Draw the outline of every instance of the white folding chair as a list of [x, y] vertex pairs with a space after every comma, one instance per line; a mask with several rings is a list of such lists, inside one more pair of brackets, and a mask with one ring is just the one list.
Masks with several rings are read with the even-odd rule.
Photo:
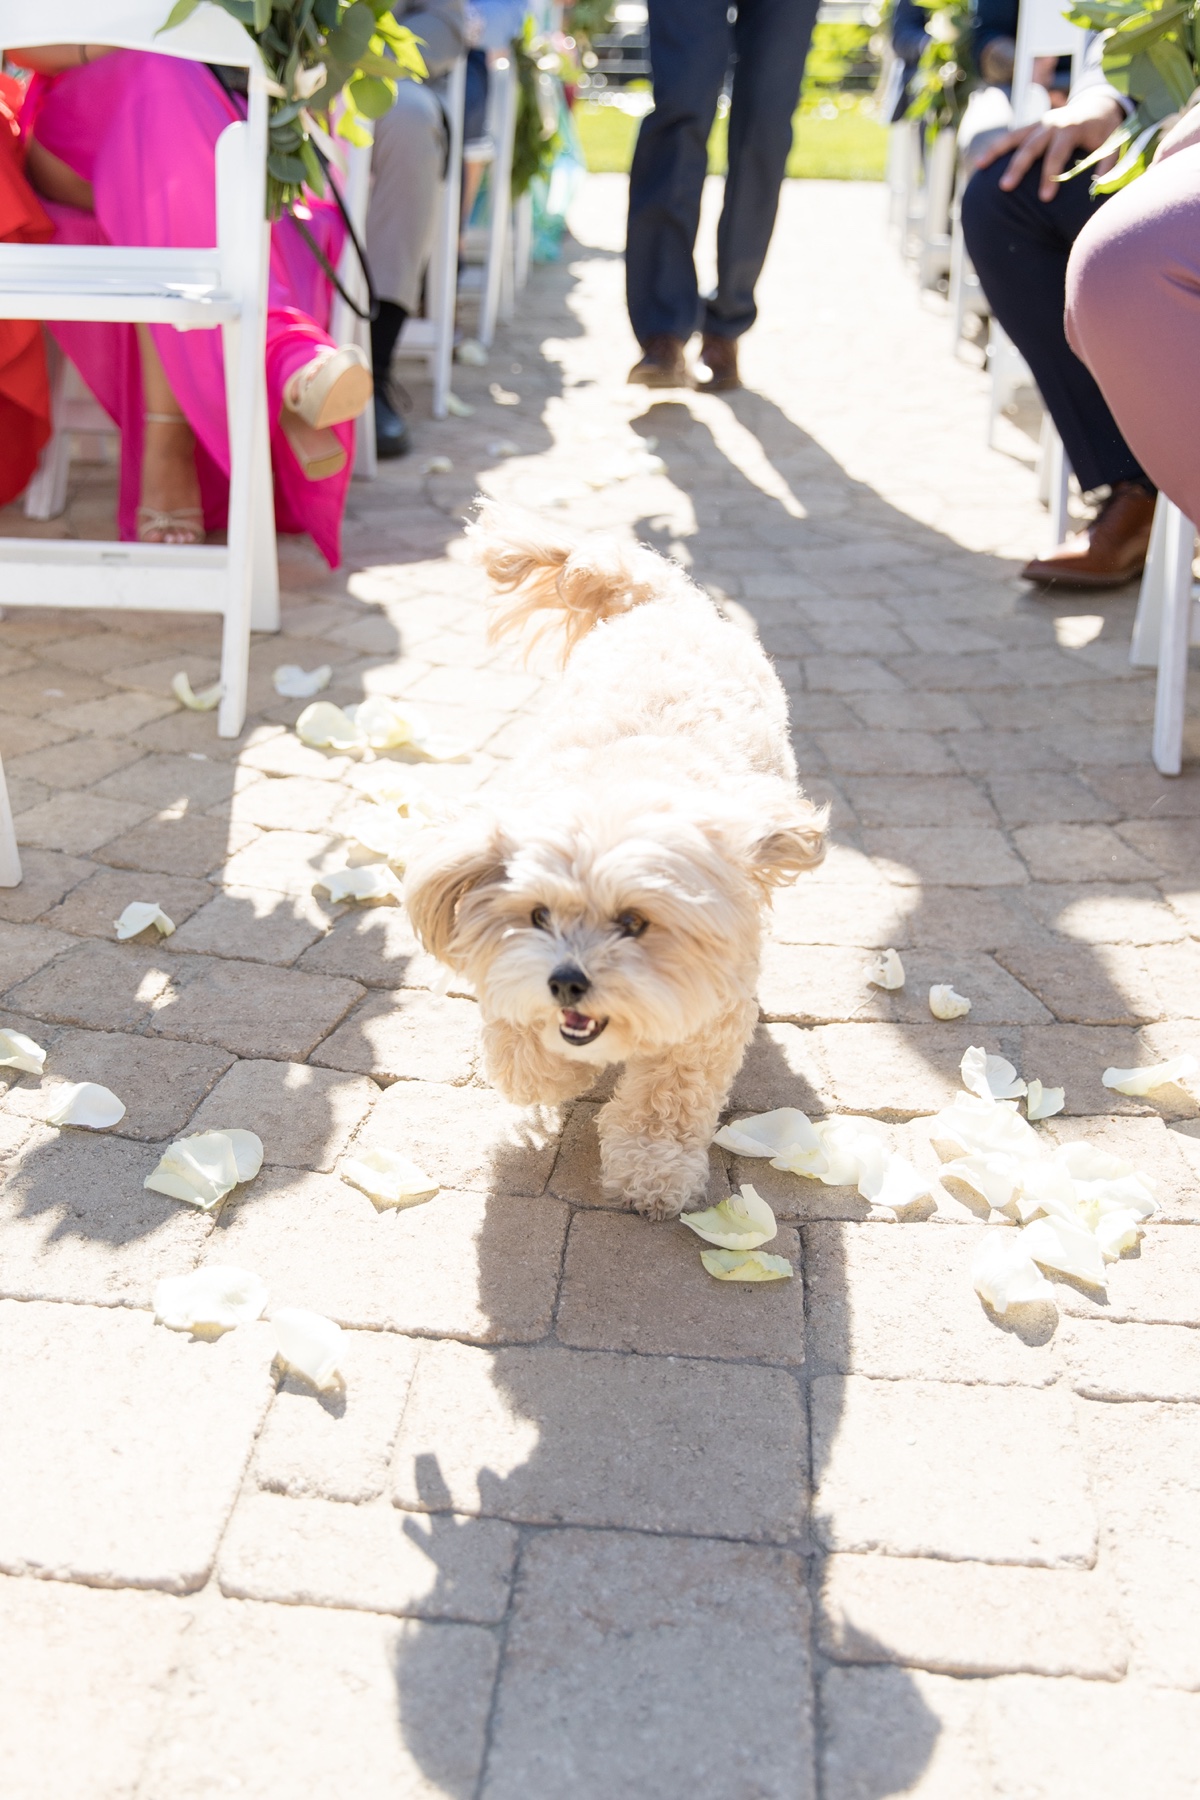
[[[371, 150], [370, 145], [357, 146], [345, 145], [346, 170], [341, 186], [344, 203], [360, 244], [365, 244], [366, 224], [370, 193]], [[340, 296], [335, 297], [330, 324], [330, 335], [338, 345], [356, 344], [371, 359], [370, 322], [356, 313]], [[371, 480], [377, 476], [377, 457], [373, 407], [369, 406], [356, 419], [353, 478]], [[369, 300], [366, 278], [353, 243], [348, 236], [337, 272], [344, 288], [365, 312]]]
[[0, 317], [160, 323], [183, 329], [222, 329], [231, 462], [228, 540], [224, 547], [0, 538], [5, 601], [18, 606], [127, 609], [217, 614], [223, 622], [219, 735], [236, 737], [244, 724], [250, 631], [279, 629], [278, 585], [264, 367], [269, 230], [264, 216], [268, 97], [258, 50], [244, 28], [221, 8], [204, 0], [184, 23], [169, 33], [161, 31], [166, 9], [158, 0], [0, 0], [0, 41], [11, 53], [31, 44], [90, 41], [249, 69], [249, 118], [225, 128], [216, 149], [217, 246], [187, 249], [0, 244]]
[[1156, 506], [1150, 546], [1141, 585], [1130, 650], [1131, 665], [1158, 668], [1152, 747], [1153, 760], [1160, 773], [1171, 776], [1181, 773], [1189, 646], [1200, 643], [1200, 606], [1192, 578], [1197, 526], [1161, 493]]
[[1069, 23], [1064, 16], [1068, 0], [1020, 0], [1011, 95], [1013, 128], [1036, 122], [1049, 104], [1046, 92], [1034, 80], [1034, 65], [1039, 58], [1069, 56], [1072, 60], [1072, 84], [1078, 79], [1087, 39], [1086, 29]]
[[40, 455], [37, 468], [26, 489], [24, 500], [25, 517], [40, 522], [60, 516], [65, 510], [74, 441], [81, 437], [97, 441], [101, 456], [90, 460], [102, 460], [105, 443], [120, 441], [113, 422], [91, 395], [73, 365], [62, 355], [53, 339], [44, 335], [51, 397], [52, 434]]
[[455, 327], [466, 62], [464, 56], [455, 63], [448, 80], [445, 103], [449, 126], [448, 163], [440, 194], [434, 247], [426, 279], [426, 317], [407, 319], [400, 337], [397, 355], [423, 357], [431, 370], [433, 384], [432, 411], [434, 419], [446, 419], [450, 392]]
[[511, 53], [501, 52], [489, 56], [489, 134], [495, 147], [489, 171], [489, 210], [488, 237], [478, 335], [481, 343], [490, 348], [499, 316], [511, 316], [515, 275], [509, 250], [513, 241], [513, 214], [511, 187], [517, 113], [518, 91], [516, 68]]
[[917, 260], [919, 286], [923, 289], [934, 289], [950, 272], [951, 258], [950, 216], [956, 164], [956, 136], [950, 128], [944, 127], [938, 133], [926, 157], [924, 200]]

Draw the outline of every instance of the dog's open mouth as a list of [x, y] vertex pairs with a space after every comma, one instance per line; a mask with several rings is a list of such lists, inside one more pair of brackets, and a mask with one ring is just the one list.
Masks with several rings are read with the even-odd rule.
[[560, 1034], [568, 1043], [576, 1045], [586, 1045], [598, 1038], [606, 1028], [609, 1019], [598, 1019], [572, 1009], [562, 1009], [560, 1016]]

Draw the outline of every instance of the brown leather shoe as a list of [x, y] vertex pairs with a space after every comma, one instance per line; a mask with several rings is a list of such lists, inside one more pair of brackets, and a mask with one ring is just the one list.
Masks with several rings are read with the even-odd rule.
[[1128, 481], [1115, 484], [1110, 496], [1095, 519], [1084, 531], [1071, 537], [1048, 556], [1031, 561], [1021, 572], [1025, 579], [1046, 585], [1094, 589], [1120, 586], [1141, 573], [1149, 545], [1156, 498], [1139, 483]]
[[643, 354], [628, 376], [628, 382], [653, 387], [689, 387], [693, 385], [685, 363], [683, 340], [669, 334], [655, 334], [643, 347]]
[[703, 337], [699, 360], [710, 372], [710, 378], [704, 385], [705, 391], [731, 391], [741, 386], [737, 363], [737, 339], [705, 333]]

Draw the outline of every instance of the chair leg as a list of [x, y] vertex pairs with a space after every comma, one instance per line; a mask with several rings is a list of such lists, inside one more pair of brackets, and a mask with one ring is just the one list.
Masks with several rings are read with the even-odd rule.
[[1149, 547], [1139, 592], [1138, 605], [1131, 638], [1130, 662], [1133, 667], [1158, 668], [1163, 596], [1166, 573], [1164, 561], [1166, 532], [1170, 502], [1160, 495], [1156, 504]]
[[444, 420], [448, 414], [456, 312], [459, 223], [461, 192], [462, 137], [465, 84], [465, 58], [460, 58], [451, 73], [446, 100], [450, 131], [446, 179], [443, 183], [436, 244], [430, 270], [430, 312], [435, 328], [435, 343], [431, 360], [433, 380], [432, 413], [435, 419]]
[[1168, 506], [1164, 548], [1166, 580], [1163, 591], [1162, 625], [1153, 735], [1153, 760], [1160, 773], [1171, 777], [1181, 772], [1192, 604], [1192, 571], [1196, 534], [1194, 524], [1172, 505]]
[[2, 763], [0, 763], [0, 887], [15, 887], [21, 883], [22, 872], [9, 799]]
[[495, 143], [496, 149], [489, 174], [490, 190], [489, 234], [483, 297], [480, 316], [479, 339], [487, 348], [492, 344], [498, 317], [502, 311], [508, 256], [508, 243], [511, 212], [511, 182], [517, 94], [515, 71], [509, 58], [496, 60], [492, 70], [492, 79], [497, 88]]
[[52, 434], [40, 455], [37, 468], [26, 489], [23, 511], [28, 519], [42, 521], [61, 516], [65, 509], [70, 467], [70, 438], [63, 425], [67, 362], [48, 333], [44, 333], [50, 382]]

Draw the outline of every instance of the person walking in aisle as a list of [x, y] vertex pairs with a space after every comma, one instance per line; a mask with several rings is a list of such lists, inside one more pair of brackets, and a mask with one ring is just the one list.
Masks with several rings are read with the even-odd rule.
[[[772, 234], [818, 0], [652, 0], [647, 0], [654, 107], [641, 124], [630, 175], [626, 258], [628, 315], [643, 353], [628, 379], [653, 387], [689, 385], [684, 347], [697, 328], [703, 333], [700, 361], [708, 371], [707, 387], [719, 391], [738, 387], [737, 340], [756, 320], [754, 292]], [[715, 293], [701, 300], [693, 258], [711, 128], [731, 61], [734, 71], [728, 126], [728, 170], [717, 240], [718, 279]]]

